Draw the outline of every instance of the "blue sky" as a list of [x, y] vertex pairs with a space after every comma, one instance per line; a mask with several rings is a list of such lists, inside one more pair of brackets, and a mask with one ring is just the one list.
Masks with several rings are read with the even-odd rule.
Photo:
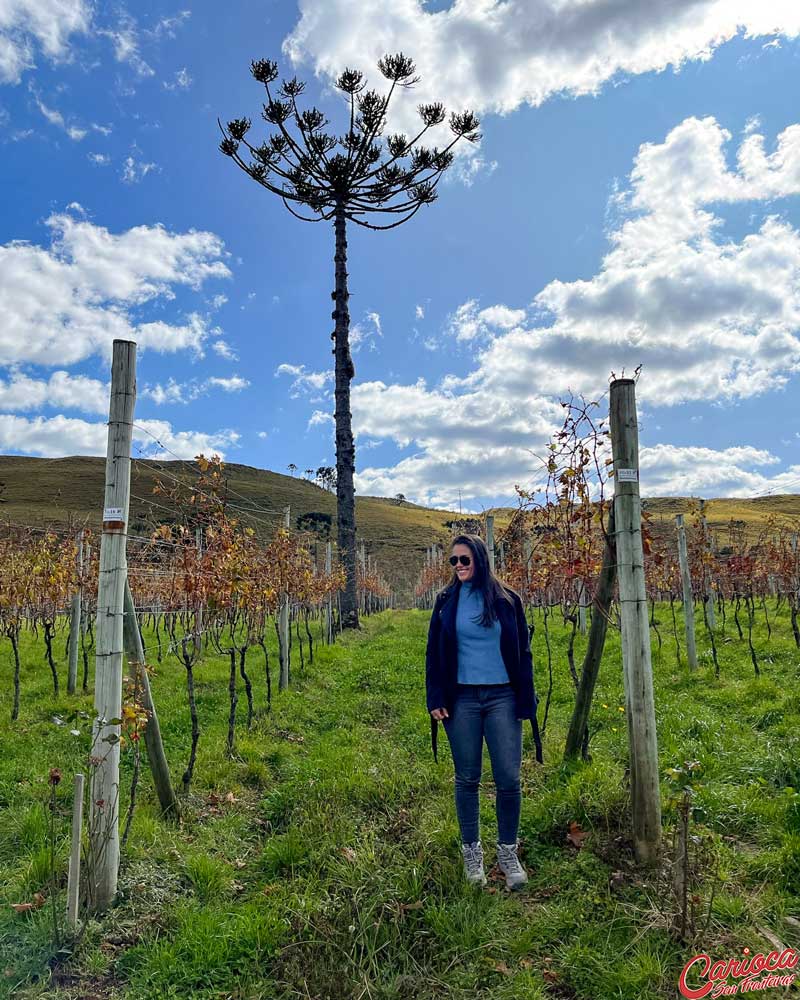
[[470, 510], [514, 502], [514, 487], [539, 481], [537, 458], [560, 422], [559, 401], [570, 389], [598, 399], [614, 372], [643, 367], [638, 386], [643, 494], [746, 495], [800, 491], [800, 424], [796, 405], [800, 356], [800, 123], [796, 101], [800, 51], [800, 13], [786, 0], [661, 0], [652, 4], [533, 0], [439, 2], [355, 0], [90, 5], [84, 0], [22, 0], [0, 10], [0, 178], [5, 195], [0, 235], [0, 451], [49, 456], [104, 453], [110, 343], [116, 335], [139, 342], [136, 457], [221, 452], [227, 460], [283, 472], [335, 464], [332, 342], [333, 232], [329, 223], [302, 224], [218, 152], [217, 118], [251, 117], [255, 136], [268, 134], [259, 114], [264, 92], [248, 73], [251, 58], [277, 58], [283, 76], [306, 80], [306, 94], [343, 132], [345, 112], [331, 79], [347, 65], [362, 69], [377, 88], [384, 83], [374, 64], [382, 53], [402, 50], [414, 58], [422, 81], [396, 101], [392, 130], [412, 127], [417, 102], [441, 99], [451, 111], [472, 108], [481, 116], [482, 142], [456, 159], [437, 201], [397, 230], [379, 234], [349, 226], [350, 303], [356, 376], [351, 386], [358, 495], [395, 495], [439, 507]]

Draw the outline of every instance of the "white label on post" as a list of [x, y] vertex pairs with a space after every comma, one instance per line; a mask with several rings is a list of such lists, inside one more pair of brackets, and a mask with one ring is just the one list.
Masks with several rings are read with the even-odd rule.
[[637, 470], [632, 468], [619, 468], [616, 473], [618, 482], [634, 482], [638, 481]]
[[123, 508], [117, 507], [111, 507], [109, 508], [104, 508], [103, 517], [103, 521], [120, 521], [124, 520], [123, 513]]

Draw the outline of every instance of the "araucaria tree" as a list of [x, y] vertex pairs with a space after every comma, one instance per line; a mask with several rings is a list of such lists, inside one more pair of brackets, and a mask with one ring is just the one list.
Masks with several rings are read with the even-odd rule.
[[253, 77], [267, 89], [262, 118], [276, 129], [258, 146], [247, 138], [252, 122], [244, 117], [219, 126], [224, 135], [219, 149], [261, 186], [279, 197], [295, 218], [311, 222], [333, 220], [335, 235], [335, 272], [334, 307], [335, 402], [338, 541], [339, 557], [345, 568], [346, 586], [341, 605], [343, 627], [358, 628], [358, 616], [353, 475], [355, 455], [350, 407], [350, 383], [355, 374], [349, 343], [346, 228], [348, 221], [375, 231], [397, 227], [436, 199], [439, 180], [453, 160], [452, 148], [461, 138], [473, 143], [480, 139], [478, 118], [470, 111], [450, 114], [448, 143], [440, 149], [419, 144], [429, 130], [445, 122], [447, 114], [441, 103], [421, 104], [418, 109], [422, 124], [416, 135], [389, 134], [382, 141], [389, 103], [396, 88], [409, 88], [418, 81], [413, 62], [401, 53], [379, 59], [378, 68], [391, 85], [386, 96], [367, 88], [362, 72], [345, 68], [335, 85], [349, 97], [349, 130], [339, 138], [325, 130], [330, 123], [316, 107], [301, 111], [296, 104], [306, 85], [293, 78], [270, 90], [279, 75], [276, 62], [261, 59], [250, 64]]

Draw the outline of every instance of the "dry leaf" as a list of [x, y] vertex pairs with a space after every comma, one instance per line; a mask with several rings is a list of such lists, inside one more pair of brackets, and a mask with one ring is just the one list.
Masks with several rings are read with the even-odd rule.
[[577, 848], [581, 848], [583, 846], [583, 842], [588, 835], [588, 832], [581, 829], [580, 824], [575, 821], [571, 821], [569, 833], [567, 835], [567, 841]]
[[224, 800], [226, 804], [232, 804], [238, 801], [232, 792], [229, 792], [225, 795]]
[[347, 860], [351, 862], [354, 862], [356, 858], [356, 853], [351, 847], [344, 846], [341, 850], [342, 853]]
[[400, 908], [402, 911], [419, 910], [423, 909], [424, 905], [423, 900], [418, 900], [412, 903], [401, 903]]
[[495, 963], [494, 968], [496, 972], [506, 975], [510, 975], [511, 971], [505, 962], [501, 961]]
[[32, 902], [28, 902], [24, 903], [10, 904], [12, 909], [19, 913], [26, 913], [31, 911], [36, 908]]

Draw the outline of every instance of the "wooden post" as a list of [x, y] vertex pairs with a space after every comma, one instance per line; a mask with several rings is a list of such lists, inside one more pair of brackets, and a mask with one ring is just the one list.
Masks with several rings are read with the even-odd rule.
[[93, 911], [102, 913], [116, 897], [120, 850], [119, 839], [119, 743], [122, 692], [124, 587], [126, 576], [126, 533], [129, 513], [131, 436], [136, 390], [135, 373], [136, 343], [116, 339], [113, 343], [112, 376], [97, 610], [95, 688], [92, 755], [99, 760], [92, 772], [90, 784], [90, 898]]
[[144, 732], [144, 739], [150, 768], [163, 816], [179, 819], [180, 811], [178, 801], [172, 786], [170, 772], [163, 745], [158, 718], [152, 696], [146, 666], [146, 660], [133, 599], [127, 578], [125, 582], [123, 640], [127, 657], [137, 675], [141, 691], [141, 701], [149, 717]]
[[366, 588], [364, 585], [364, 579], [366, 575], [366, 567], [365, 546], [363, 541], [361, 541], [359, 547], [360, 581], [361, 579], [362, 602], [360, 610], [363, 614], [367, 614], [366, 605]]
[[82, 613], [82, 591], [81, 580], [83, 568], [83, 529], [78, 534], [76, 561], [79, 581], [77, 589], [71, 600], [71, 614], [69, 648], [68, 678], [67, 689], [68, 694], [74, 694], [76, 689], [78, 668], [78, 658], [80, 646]]
[[638, 862], [645, 865], [655, 864], [660, 851], [661, 815], [657, 743], [648, 613], [644, 571], [639, 484], [638, 432], [635, 399], [635, 383], [633, 379], [615, 379], [610, 385], [610, 425], [615, 477], [614, 514], [620, 600], [624, 682], [630, 757], [630, 779], [633, 820], [634, 851]]
[[[202, 655], [203, 641], [203, 606], [199, 599], [195, 609], [195, 643], [196, 654], [198, 658]], [[203, 528], [197, 525], [195, 534], [196, 536], [196, 545], [199, 571], [202, 572], [202, 567], [201, 562], [203, 551]]]
[[494, 515], [486, 515], [487, 533], [487, 537], [486, 542], [488, 550], [490, 568], [493, 573], [495, 569], [494, 542]]
[[580, 634], [586, 636], [586, 595], [585, 586], [583, 580], [578, 579], [577, 584], [577, 593], [578, 603], [577, 607], [578, 615], [578, 622]]
[[81, 847], [83, 814], [84, 786], [85, 781], [83, 773], [76, 773], [74, 781], [74, 787], [72, 821], [67, 893], [67, 911], [66, 916], [68, 928], [73, 931], [77, 929], [80, 880]]
[[526, 595], [529, 599], [530, 595], [531, 564], [532, 550], [532, 542], [530, 537], [526, 536], [523, 541], [523, 555], [525, 564], [524, 569], [524, 575]]
[[[706, 610], [706, 615], [709, 628], [714, 631], [716, 624], [716, 614], [714, 596], [714, 591], [705, 564], [703, 565], [703, 592], [702, 597]], [[704, 554], [712, 551], [706, 518], [704, 513], [705, 507], [705, 502], [702, 498], [700, 501], [700, 515], [703, 549]]]
[[[333, 640], [332, 631], [332, 595], [329, 593], [326, 608], [326, 629], [327, 643], [331, 644]], [[332, 542], [326, 542], [325, 559], [325, 573], [330, 576], [332, 569]]]
[[691, 669], [696, 669], [698, 665], [697, 660], [695, 634], [694, 607], [691, 578], [688, 563], [687, 547], [683, 514], [679, 514], [674, 517], [677, 526], [679, 559], [682, 582], [683, 603], [685, 623], [685, 633], [687, 649], [687, 660]]
[[[279, 679], [279, 690], [286, 690], [289, 685], [289, 604], [288, 591], [283, 596], [279, 614], [279, 662], [280, 666]], [[284, 509], [284, 526], [288, 530], [290, 526], [290, 505]]]

